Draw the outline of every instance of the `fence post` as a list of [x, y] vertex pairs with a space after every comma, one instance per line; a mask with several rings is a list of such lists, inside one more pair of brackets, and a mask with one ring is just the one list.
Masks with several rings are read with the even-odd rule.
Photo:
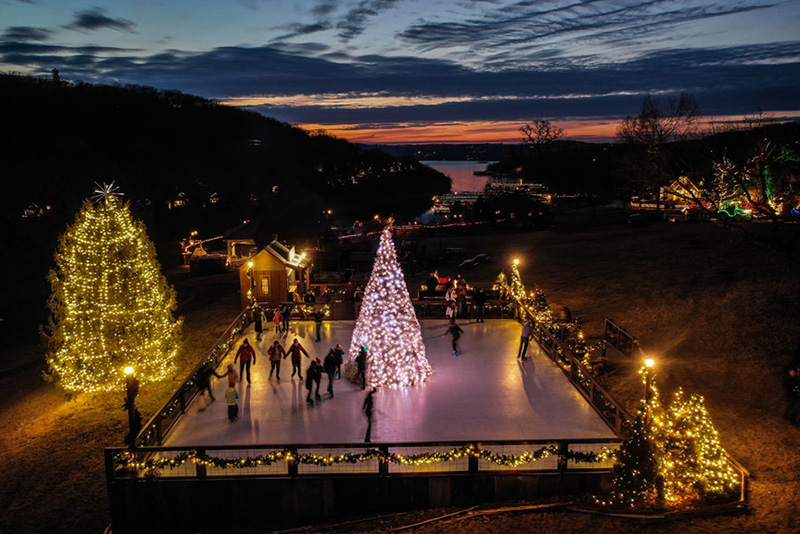
[[389, 463], [387, 458], [389, 453], [388, 446], [384, 445], [380, 445], [379, 449], [383, 455], [379, 459], [379, 476], [387, 476], [389, 473]]
[[568, 443], [563, 441], [558, 443], [558, 459], [557, 466], [559, 473], [565, 473], [567, 470], [568, 461], [567, 457], [568, 449]]
[[157, 417], [156, 416], [155, 422], [156, 440], [158, 445], [162, 445], [162, 419], [160, 411]]
[[[477, 474], [479, 471], [479, 459], [471, 454], [468, 458], [468, 470], [470, 474]], [[474, 450], [478, 448], [479, 443], [470, 443], [469, 446]]]
[[[203, 480], [207, 477], [207, 469], [205, 464], [201, 463], [196, 463], [196, 475], [198, 479]], [[206, 455], [206, 450], [203, 448], [197, 448], [196, 451], [197, 456], [202, 457]]]
[[291, 478], [296, 478], [298, 475], [299, 469], [298, 471], [297, 454], [297, 448], [290, 448], [289, 450], [292, 456], [291, 458], [286, 460], [287, 464], [288, 474]]

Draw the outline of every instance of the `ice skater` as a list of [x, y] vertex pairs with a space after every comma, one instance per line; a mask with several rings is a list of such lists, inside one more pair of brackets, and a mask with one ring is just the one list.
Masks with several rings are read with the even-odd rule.
[[320, 310], [314, 310], [314, 317], [316, 332], [316, 338], [315, 342], [321, 342], [321, 333], [323, 317], [323, 312]]
[[366, 385], [366, 380], [365, 376], [367, 355], [367, 346], [365, 345], [361, 347], [358, 355], [355, 360], [357, 368], [357, 372], [354, 378], [354, 382], [358, 384], [360, 380], [361, 389], [364, 390]]
[[520, 343], [517, 359], [521, 361], [527, 360], [526, 353], [529, 345], [529, 341], [532, 333], [532, 324], [530, 321], [526, 321], [522, 326]]
[[312, 400], [312, 388], [316, 385], [314, 396], [315, 400], [320, 401], [321, 397], [319, 391], [323, 369], [320, 360], [317, 358], [312, 361], [307, 371], [305, 387], [308, 391], [306, 402], [310, 404], [310, 406], [314, 407], [314, 400]]
[[261, 341], [263, 330], [263, 324], [264, 320], [262, 308], [258, 307], [253, 309], [253, 313], [254, 329], [257, 335], [256, 339], [257, 343]]
[[238, 350], [234, 360], [234, 365], [240, 358], [240, 368], [239, 373], [243, 381], [246, 373], [248, 385], [251, 384], [251, 379], [250, 366], [256, 364], [256, 353], [252, 346], [250, 346], [248, 339], [245, 338]]
[[365, 438], [365, 443], [371, 443], [371, 433], [373, 420], [374, 410], [374, 403], [373, 396], [376, 392], [377, 388], [373, 387], [371, 391], [367, 395], [364, 401], [362, 409], [367, 419], [367, 426]]
[[204, 364], [198, 372], [196, 376], [197, 387], [200, 389], [204, 398], [207, 393], [210, 400], [205, 406], [200, 409], [201, 411], [205, 410], [207, 405], [216, 400], [211, 387], [211, 375], [215, 376], [220, 379], [225, 375], [219, 375], [214, 371], [212, 362], [210, 361]]
[[336, 364], [335, 349], [330, 349], [323, 363], [323, 367], [326, 374], [328, 378], [328, 386], [327, 391], [332, 399], [334, 397], [333, 384], [335, 378], [336, 368], [337, 368]]
[[296, 337], [293, 342], [293, 343], [287, 351], [284, 357], [291, 356], [291, 361], [293, 369], [291, 377], [293, 378], [296, 372], [301, 382], [303, 380], [301, 368], [302, 354], [306, 354], [306, 357], [310, 357], [309, 355], [302, 345], [298, 341]]
[[343, 358], [344, 352], [343, 348], [338, 342], [333, 350], [334, 350], [334, 354], [336, 366], [336, 378], [341, 380], [341, 367], [343, 362]]
[[458, 341], [463, 333], [463, 331], [456, 323], [454, 319], [453, 319], [445, 332], [444, 336], [448, 335], [448, 334], [452, 336], [452, 356], [459, 356]]
[[229, 421], [235, 421], [238, 416], [239, 407], [237, 401], [239, 397], [238, 393], [232, 384], [230, 383], [225, 395], [228, 411], [228, 417]]
[[274, 326], [276, 335], [277, 334], [281, 333], [282, 315], [280, 309], [277, 309], [274, 314], [272, 319]]
[[271, 379], [274, 372], [278, 381], [280, 381], [280, 367], [281, 359], [286, 357], [286, 351], [276, 338], [271, 346], [267, 351], [271, 367], [269, 377]]

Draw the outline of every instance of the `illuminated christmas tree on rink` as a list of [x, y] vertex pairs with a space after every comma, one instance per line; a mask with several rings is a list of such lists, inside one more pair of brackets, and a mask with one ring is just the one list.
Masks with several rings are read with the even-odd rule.
[[125, 388], [123, 369], [132, 365], [139, 381], [145, 383], [163, 379], [173, 373], [180, 339], [181, 321], [173, 318], [176, 302], [174, 290], [167, 284], [156, 259], [154, 246], [147, 236], [143, 225], [132, 217], [129, 206], [121, 201], [112, 184], [99, 189], [94, 202], [85, 201], [74, 222], [61, 238], [55, 257], [56, 265], [50, 274], [52, 293], [49, 303], [51, 314], [47, 330], [48, 344], [47, 362], [50, 373], [64, 389], [70, 392], [88, 392], [120, 390]]
[[361, 347], [367, 346], [367, 385], [387, 387], [408, 386], [423, 383], [433, 372], [427, 359], [421, 331], [397, 257], [390, 226], [386, 226], [382, 233], [372, 273], [366, 288], [360, 312], [353, 332], [349, 353], [349, 362], [353, 367]]

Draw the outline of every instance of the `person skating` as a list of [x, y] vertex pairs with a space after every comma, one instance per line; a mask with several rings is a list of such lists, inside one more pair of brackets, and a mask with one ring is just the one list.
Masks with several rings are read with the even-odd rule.
[[301, 369], [301, 365], [302, 353], [307, 357], [311, 357], [309, 355], [302, 345], [298, 341], [296, 337], [284, 356], [284, 358], [291, 355], [291, 361], [293, 369], [291, 377], [293, 378], [296, 372], [301, 382], [303, 379]]
[[239, 407], [237, 401], [238, 397], [238, 393], [232, 384], [230, 383], [225, 395], [228, 411], [228, 417], [229, 421], [235, 421], [238, 416]]
[[328, 377], [328, 386], [327, 390], [332, 399], [334, 397], [333, 384], [337, 367], [336, 364], [335, 349], [331, 349], [325, 358], [323, 365], [324, 370]]
[[282, 332], [288, 333], [290, 325], [291, 309], [291, 305], [285, 304], [281, 310], [282, 320]]
[[336, 378], [341, 380], [341, 368], [343, 361], [344, 351], [342, 346], [338, 342], [334, 348], [334, 354], [336, 366]]
[[373, 395], [376, 393], [377, 389], [373, 387], [371, 391], [367, 395], [365, 399], [363, 404], [362, 409], [367, 419], [367, 426], [365, 438], [365, 443], [371, 443], [371, 432], [373, 420], [374, 408], [374, 404]]
[[252, 346], [250, 346], [248, 339], [245, 338], [238, 350], [234, 360], [234, 365], [238, 359], [240, 362], [240, 368], [239, 373], [243, 380], [245, 376], [245, 369], [248, 384], [251, 384], [250, 366], [256, 364], [256, 353]]
[[212, 362], [209, 361], [204, 364], [198, 372], [196, 377], [197, 387], [201, 390], [203, 397], [207, 393], [210, 398], [210, 401], [214, 403], [215, 399], [211, 386], [211, 377], [212, 375], [220, 379], [226, 375], [219, 375], [214, 371]]
[[305, 385], [308, 392], [306, 402], [313, 406], [314, 402], [311, 396], [312, 388], [316, 385], [314, 396], [314, 399], [318, 401], [322, 399], [319, 393], [319, 389], [321, 381], [322, 372], [323, 372], [320, 360], [317, 358], [311, 362], [311, 363], [307, 370], [306, 381]]
[[366, 369], [367, 351], [367, 346], [362, 346], [356, 359], [357, 372], [355, 376], [355, 381], [357, 384], [360, 380], [362, 390], [365, 389], [366, 383], [365, 373]]
[[321, 342], [321, 331], [323, 318], [323, 314], [321, 310], [315, 310], [314, 314], [314, 318], [316, 331], [316, 338], [315, 342]]
[[278, 340], [274, 340], [273, 345], [267, 350], [271, 367], [269, 376], [271, 379], [274, 371], [278, 381], [280, 381], [280, 365], [282, 357], [286, 358], [286, 352]]
[[260, 307], [253, 308], [253, 315], [254, 329], [257, 335], [256, 339], [257, 343], [261, 341], [263, 330], [263, 313]]
[[273, 316], [273, 322], [275, 330], [275, 333], [278, 334], [281, 332], [282, 316], [280, 309], [276, 310]]
[[463, 333], [463, 331], [456, 323], [454, 319], [448, 327], [444, 335], [448, 335], [448, 334], [452, 336], [452, 356], [458, 356], [459, 353], [458, 348], [458, 341]]
[[526, 354], [529, 344], [530, 337], [532, 333], [532, 325], [530, 321], [526, 321], [522, 326], [520, 342], [517, 359], [523, 361], [527, 360]]

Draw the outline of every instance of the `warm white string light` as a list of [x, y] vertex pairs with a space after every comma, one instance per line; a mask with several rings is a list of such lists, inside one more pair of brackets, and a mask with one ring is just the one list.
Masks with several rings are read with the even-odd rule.
[[365, 291], [361, 309], [353, 332], [349, 354], [350, 363], [354, 363], [362, 346], [367, 346], [367, 362], [366, 381], [369, 386], [393, 387], [420, 384], [432, 374], [432, 369], [427, 359], [420, 326], [413, 307], [401, 267], [398, 262], [390, 228], [387, 226], [381, 234], [380, 242], [371, 276]]
[[85, 202], [75, 221], [62, 237], [56, 255], [56, 265], [50, 276], [51, 286], [48, 363], [50, 370], [63, 388], [72, 392], [106, 391], [124, 388], [123, 367], [132, 366], [140, 382], [145, 383], [166, 378], [174, 372], [180, 337], [181, 322], [174, 319], [175, 294], [161, 273], [153, 245], [148, 238], [143, 225], [133, 219], [128, 205], [122, 202], [113, 184], [99, 191], [96, 203]]

